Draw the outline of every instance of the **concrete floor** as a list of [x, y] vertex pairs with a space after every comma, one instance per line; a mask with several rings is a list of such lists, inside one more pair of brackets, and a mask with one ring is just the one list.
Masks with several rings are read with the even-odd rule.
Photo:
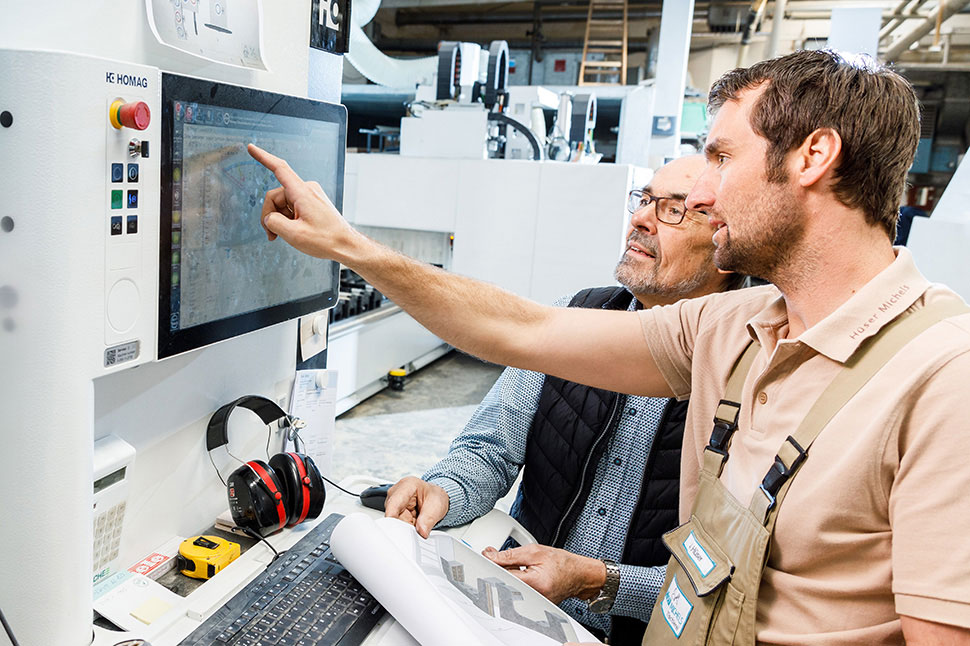
[[338, 417], [336, 424], [331, 475], [338, 481], [350, 475], [370, 475], [388, 482], [393, 482], [406, 475], [419, 475], [446, 454], [451, 441], [461, 430], [481, 400], [501, 373], [502, 367], [486, 363], [457, 351], [453, 351], [424, 368], [409, 375], [403, 391], [397, 392], [386, 389]]

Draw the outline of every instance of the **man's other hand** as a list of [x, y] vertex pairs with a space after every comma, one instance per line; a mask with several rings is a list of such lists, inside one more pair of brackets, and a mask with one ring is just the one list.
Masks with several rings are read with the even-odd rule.
[[492, 547], [486, 548], [482, 554], [534, 588], [554, 603], [558, 603], [567, 598], [575, 597], [586, 600], [595, 597], [605, 583], [606, 571], [604, 563], [600, 560], [578, 555], [564, 550], [542, 545], [533, 544], [503, 551], [499, 551]]
[[431, 530], [447, 513], [449, 506], [449, 495], [440, 487], [409, 475], [402, 479], [389, 489], [385, 502], [385, 516], [399, 519], [414, 525], [417, 531], [422, 537], [427, 538]]
[[359, 236], [342, 217], [317, 182], [304, 180], [282, 159], [250, 143], [247, 150], [251, 156], [275, 175], [281, 186], [266, 193], [260, 219], [270, 241], [278, 236], [297, 249], [312, 256], [340, 261], [345, 259], [344, 253]]

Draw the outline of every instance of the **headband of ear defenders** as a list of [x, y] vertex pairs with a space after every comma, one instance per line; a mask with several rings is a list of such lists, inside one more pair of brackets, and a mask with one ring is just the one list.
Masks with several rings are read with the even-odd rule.
[[284, 417], [288, 417], [286, 412], [276, 403], [265, 397], [254, 395], [246, 395], [221, 407], [213, 414], [208, 423], [206, 437], [207, 452], [228, 443], [227, 423], [230, 415], [237, 406], [250, 410], [258, 415], [264, 424], [268, 425]]

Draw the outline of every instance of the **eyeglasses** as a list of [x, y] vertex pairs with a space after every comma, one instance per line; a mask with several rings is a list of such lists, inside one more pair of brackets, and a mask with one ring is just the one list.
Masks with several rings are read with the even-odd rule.
[[627, 203], [627, 209], [631, 214], [635, 213], [651, 204], [655, 205], [656, 216], [659, 221], [669, 225], [678, 225], [683, 221], [687, 211], [684, 201], [673, 197], [658, 197], [639, 189], [634, 189], [629, 192]]

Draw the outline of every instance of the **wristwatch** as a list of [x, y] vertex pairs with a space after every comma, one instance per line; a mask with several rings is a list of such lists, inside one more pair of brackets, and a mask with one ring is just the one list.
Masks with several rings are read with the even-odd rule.
[[615, 601], [620, 582], [620, 567], [614, 562], [607, 559], [602, 559], [606, 569], [606, 577], [605, 582], [598, 595], [589, 602], [588, 608], [590, 612], [597, 614], [605, 614], [610, 611]]

